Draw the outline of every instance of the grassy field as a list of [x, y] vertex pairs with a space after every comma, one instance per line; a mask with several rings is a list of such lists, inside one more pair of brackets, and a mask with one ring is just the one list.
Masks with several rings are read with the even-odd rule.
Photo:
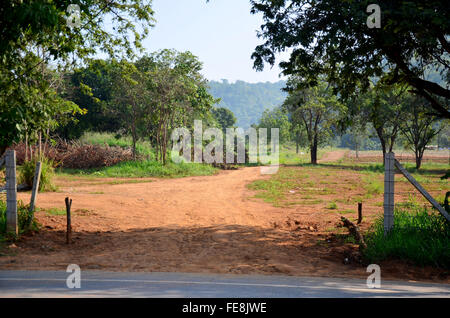
[[[302, 155], [295, 159], [292, 156], [292, 148], [282, 155], [290, 164], [280, 167], [278, 173], [265, 179], [255, 181], [247, 186], [255, 192], [255, 197], [278, 207], [289, 208], [304, 214], [319, 215], [319, 219], [339, 221], [341, 214], [355, 222], [357, 217], [357, 202], [363, 203], [364, 221], [362, 228], [370, 243], [365, 255], [368, 260], [373, 261], [390, 258], [407, 259], [419, 265], [450, 266], [449, 260], [448, 239], [443, 238], [438, 230], [430, 230], [442, 225], [442, 219], [430, 212], [432, 207], [414, 188], [404, 176], [396, 173], [395, 194], [397, 226], [389, 238], [380, 237], [381, 222], [383, 215], [384, 167], [379, 163], [355, 163], [345, 158], [331, 163], [312, 165], [307, 163], [306, 155]], [[445, 163], [425, 163], [418, 172], [412, 163], [403, 164], [417, 181], [423, 185], [429, 193], [441, 203], [445, 200], [445, 194], [450, 188], [450, 181], [441, 178], [449, 168]], [[343, 229], [337, 226], [329, 227], [329, 232], [338, 235], [342, 234]], [[428, 249], [433, 256], [425, 256]], [[443, 233], [448, 233], [448, 228]]]
[[143, 161], [139, 161], [123, 162], [113, 166], [94, 169], [61, 169], [57, 170], [58, 175], [62, 176], [66, 175], [77, 176], [106, 177], [136, 178], [153, 177], [164, 177], [169, 178], [193, 176], [211, 175], [217, 172], [219, 170], [209, 165], [203, 164], [187, 163], [175, 164], [170, 162], [164, 165], [160, 162], [145, 160]]

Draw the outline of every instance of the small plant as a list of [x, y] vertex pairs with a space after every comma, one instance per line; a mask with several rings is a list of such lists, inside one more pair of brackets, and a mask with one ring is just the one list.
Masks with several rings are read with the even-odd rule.
[[327, 207], [329, 209], [334, 210], [338, 208], [337, 204], [334, 202], [330, 202]]
[[[46, 158], [42, 158], [41, 163], [41, 174], [40, 178], [39, 191], [56, 191], [56, 186], [52, 183], [52, 179], [54, 175], [54, 162]], [[32, 159], [24, 162], [20, 168], [20, 172], [19, 183], [28, 185], [31, 188], [33, 185], [34, 178], [37, 161], [37, 158]]]

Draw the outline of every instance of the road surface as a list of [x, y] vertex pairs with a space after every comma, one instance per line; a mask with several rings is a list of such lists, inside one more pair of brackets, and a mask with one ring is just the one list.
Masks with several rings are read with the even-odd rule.
[[207, 298], [211, 297], [224, 298], [257, 298], [338, 297], [450, 297], [450, 285], [407, 282], [381, 281], [381, 289], [368, 289], [365, 279], [330, 278], [279, 276], [235, 275], [166, 273], [145, 273], [81, 272], [81, 289], [68, 289], [66, 283], [67, 277], [71, 274], [64, 271], [0, 271], [0, 297], [150, 297]]

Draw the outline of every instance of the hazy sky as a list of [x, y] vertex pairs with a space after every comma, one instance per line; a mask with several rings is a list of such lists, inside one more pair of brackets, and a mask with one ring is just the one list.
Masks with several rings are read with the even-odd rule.
[[231, 81], [242, 80], [249, 82], [262, 82], [269, 81], [274, 82], [280, 80], [278, 76], [280, 72], [277, 65], [271, 68], [268, 64], [263, 72], [256, 72], [253, 68], [252, 55], [254, 48], [263, 41], [257, 38], [256, 31], [262, 23], [261, 15], [251, 15], [250, 10], [250, 4], [248, 0], [212, 0], [208, 3], [204, 0], [153, 0], [153, 8], [155, 12], [156, 26], [150, 30], [149, 36], [144, 42], [144, 47], [149, 51], [154, 51], [166, 48], [171, 48], [181, 51], [190, 51], [197, 56], [204, 64], [203, 73], [207, 79], [212, 80], [227, 79]]

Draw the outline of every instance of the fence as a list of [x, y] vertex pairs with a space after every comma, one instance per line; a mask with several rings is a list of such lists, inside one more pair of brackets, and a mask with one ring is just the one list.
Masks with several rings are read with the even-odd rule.
[[450, 215], [446, 211], [408, 172], [400, 163], [399, 161], [395, 159], [395, 154], [391, 152], [391, 153], [386, 154], [385, 163], [384, 195], [384, 227], [385, 233], [388, 233], [392, 228], [394, 224], [394, 205], [395, 183], [394, 177], [395, 175], [395, 168], [397, 168], [406, 178], [438, 211], [450, 222]]
[[5, 175], [6, 183], [5, 187], [6, 193], [6, 201], [7, 205], [6, 216], [6, 224], [7, 222], [6, 231], [9, 233], [13, 233], [17, 235], [18, 233], [17, 205], [17, 189], [16, 166], [16, 155], [14, 150], [8, 150], [5, 154], [0, 160], [0, 168], [5, 165]]

